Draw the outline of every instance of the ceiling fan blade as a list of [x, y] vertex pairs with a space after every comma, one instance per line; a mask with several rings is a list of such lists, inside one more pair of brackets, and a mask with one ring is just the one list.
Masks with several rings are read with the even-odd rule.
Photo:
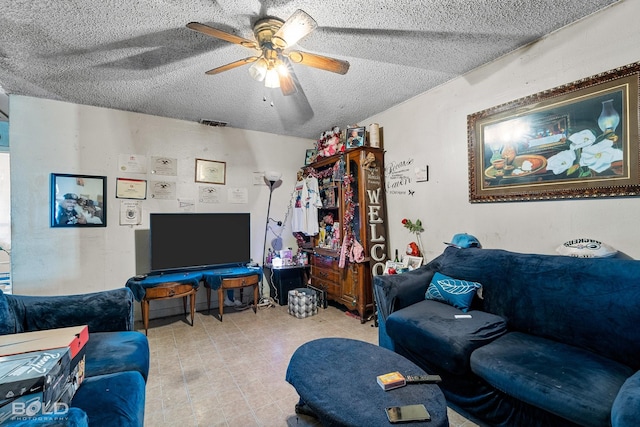
[[185, 25], [190, 29], [203, 34], [223, 40], [229, 42], [241, 45], [248, 48], [254, 49], [258, 49], [258, 45], [255, 41], [249, 40], [224, 31], [196, 22], [192, 22]]
[[290, 60], [295, 63], [300, 63], [304, 65], [344, 75], [348, 72], [350, 66], [349, 62], [328, 57], [299, 51], [290, 51], [287, 55]]
[[204, 74], [213, 75], [236, 68], [240, 66], [254, 62], [260, 58], [256, 56], [251, 56], [253, 57], [248, 57], [216, 68], [209, 70]]
[[279, 48], [284, 49], [289, 46], [292, 46], [315, 29], [317, 25], [316, 21], [309, 15], [301, 9], [298, 9], [286, 20], [277, 32], [273, 35], [272, 42]]

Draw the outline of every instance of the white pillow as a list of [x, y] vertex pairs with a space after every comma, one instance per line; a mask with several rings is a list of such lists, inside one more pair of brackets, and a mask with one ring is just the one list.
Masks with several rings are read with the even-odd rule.
[[556, 250], [560, 255], [582, 258], [592, 258], [611, 257], [615, 255], [618, 251], [609, 245], [593, 239], [583, 238], [568, 241], [559, 246]]

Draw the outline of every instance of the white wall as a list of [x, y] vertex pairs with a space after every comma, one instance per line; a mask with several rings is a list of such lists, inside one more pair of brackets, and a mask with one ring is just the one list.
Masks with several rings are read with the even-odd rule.
[[[377, 122], [383, 129], [386, 166], [404, 170], [403, 162], [411, 161], [410, 172], [416, 166], [429, 165], [429, 182], [412, 182], [396, 188], [387, 188], [390, 248], [404, 249], [413, 236], [400, 225], [402, 218], [421, 219], [426, 229], [422, 236], [428, 259], [432, 259], [444, 250], [443, 241], [449, 241], [454, 233], [467, 232], [478, 237], [484, 247], [534, 253], [554, 253], [557, 246], [570, 239], [586, 237], [600, 240], [636, 259], [640, 258], [640, 229], [638, 222], [640, 199], [635, 198], [470, 204], [468, 195], [467, 115], [529, 95], [640, 60], [640, 33], [637, 26], [637, 18], [640, 14], [640, 0], [623, 2], [548, 36], [544, 39], [371, 118], [366, 119], [366, 124]], [[416, 191], [412, 197], [409, 190]]]
[[[254, 185], [254, 172], [269, 170], [283, 171], [282, 185], [273, 192], [271, 217], [277, 220], [284, 219], [298, 169], [304, 162], [305, 150], [312, 147], [314, 142], [309, 140], [230, 128], [212, 128], [195, 123], [107, 109], [20, 96], [11, 96], [11, 125], [12, 265], [14, 294], [47, 295], [92, 292], [124, 286], [128, 278], [136, 274], [135, 231], [149, 228], [149, 212], [179, 212], [178, 200], [143, 200], [143, 223], [138, 226], [119, 226], [119, 210], [121, 199], [115, 199], [115, 177], [135, 178], [151, 180], [160, 178], [176, 182], [177, 198], [196, 200], [196, 212], [251, 212], [252, 225], [252, 259], [261, 261], [269, 190], [267, 184]], [[107, 228], [53, 228], [49, 227], [50, 173], [66, 173], [107, 176]], [[226, 162], [227, 173], [220, 204], [203, 204], [197, 202], [199, 184], [194, 182], [195, 157]], [[118, 157], [122, 154], [172, 157], [178, 160], [178, 177], [156, 177], [151, 174], [127, 174], [118, 171]], [[151, 318], [169, 314], [183, 307], [180, 300], [151, 303]], [[227, 204], [226, 189], [236, 187], [247, 188], [249, 197], [246, 204]], [[296, 246], [289, 228], [283, 231], [286, 246]], [[198, 292], [199, 309], [206, 303], [205, 292]]]

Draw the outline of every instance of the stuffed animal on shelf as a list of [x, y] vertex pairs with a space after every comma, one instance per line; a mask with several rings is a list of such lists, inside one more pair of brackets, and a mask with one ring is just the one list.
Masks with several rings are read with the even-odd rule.
[[339, 137], [335, 136], [331, 136], [333, 137], [328, 138], [323, 149], [323, 155], [324, 157], [328, 157], [333, 155], [337, 153], [339, 148], [338, 146], [339, 144]]
[[326, 131], [321, 134], [321, 138], [317, 142], [317, 148], [318, 156], [323, 157], [328, 157], [336, 154], [345, 151], [345, 147], [340, 137], [340, 131], [339, 127], [335, 127], [330, 130]]

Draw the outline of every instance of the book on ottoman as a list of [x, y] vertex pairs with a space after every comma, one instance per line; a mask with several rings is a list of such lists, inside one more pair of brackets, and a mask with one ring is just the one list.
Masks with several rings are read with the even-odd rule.
[[406, 384], [406, 379], [401, 373], [396, 371], [397, 372], [391, 372], [383, 375], [377, 376], [377, 382], [381, 387], [382, 389], [386, 391], [405, 386]]

